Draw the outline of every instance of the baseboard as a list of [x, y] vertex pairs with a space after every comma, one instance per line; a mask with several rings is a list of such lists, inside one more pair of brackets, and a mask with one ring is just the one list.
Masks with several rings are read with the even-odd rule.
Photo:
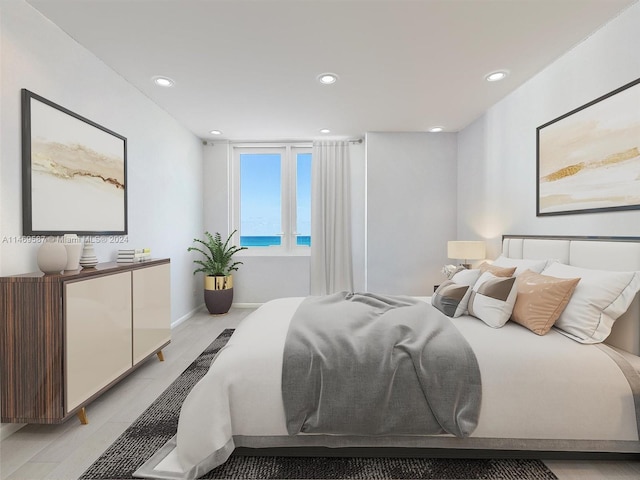
[[0, 441], [5, 439], [26, 425], [27, 424], [5, 423], [0, 425]]
[[171, 323], [171, 329], [175, 328], [185, 321], [187, 320], [203, 309], [205, 307], [204, 303], [201, 304], [197, 306], [197, 307], [178, 319]]

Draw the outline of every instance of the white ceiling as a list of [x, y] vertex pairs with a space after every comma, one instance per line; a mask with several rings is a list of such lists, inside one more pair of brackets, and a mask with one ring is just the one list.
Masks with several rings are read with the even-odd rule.
[[[358, 137], [369, 131], [426, 131], [437, 124], [449, 131], [458, 131], [480, 116], [483, 112], [624, 10], [637, 0], [293, 0], [27, 0], [33, 6], [202, 139], [212, 139], [211, 129], [221, 130], [224, 138], [235, 140], [321, 139], [320, 128], [330, 128], [332, 137]], [[487, 83], [483, 76], [497, 69], [508, 69], [511, 75], [501, 82]], [[338, 73], [339, 81], [330, 87], [319, 84], [315, 77], [324, 72]], [[150, 79], [157, 75], [169, 76], [177, 82], [173, 88], [156, 87]]]

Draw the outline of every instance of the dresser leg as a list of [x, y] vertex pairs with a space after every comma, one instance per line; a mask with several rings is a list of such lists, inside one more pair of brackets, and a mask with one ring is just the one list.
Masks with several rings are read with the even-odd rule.
[[159, 360], [160, 361], [164, 361], [164, 356], [162, 352], [162, 350], [161, 350], [157, 352], [157, 356]]
[[85, 407], [82, 407], [77, 413], [77, 415], [81, 423], [81, 424], [86, 425], [88, 424], [88, 420]]

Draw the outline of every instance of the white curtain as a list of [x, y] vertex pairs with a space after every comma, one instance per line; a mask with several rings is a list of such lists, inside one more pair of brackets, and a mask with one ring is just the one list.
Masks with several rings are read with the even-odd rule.
[[353, 290], [353, 276], [351, 242], [351, 214], [349, 148], [348, 142], [313, 142], [312, 179], [311, 230], [311, 240], [310, 287], [312, 295], [320, 295]]

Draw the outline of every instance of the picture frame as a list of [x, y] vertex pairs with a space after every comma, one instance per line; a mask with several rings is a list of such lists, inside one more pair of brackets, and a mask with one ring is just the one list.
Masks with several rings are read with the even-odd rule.
[[537, 160], [536, 179], [536, 216], [590, 213], [640, 209], [640, 118], [640, 78], [540, 126], [536, 129], [536, 156]]
[[127, 138], [26, 89], [22, 89], [22, 162], [23, 236], [76, 234], [81, 235], [123, 235], [128, 233], [127, 214]]

